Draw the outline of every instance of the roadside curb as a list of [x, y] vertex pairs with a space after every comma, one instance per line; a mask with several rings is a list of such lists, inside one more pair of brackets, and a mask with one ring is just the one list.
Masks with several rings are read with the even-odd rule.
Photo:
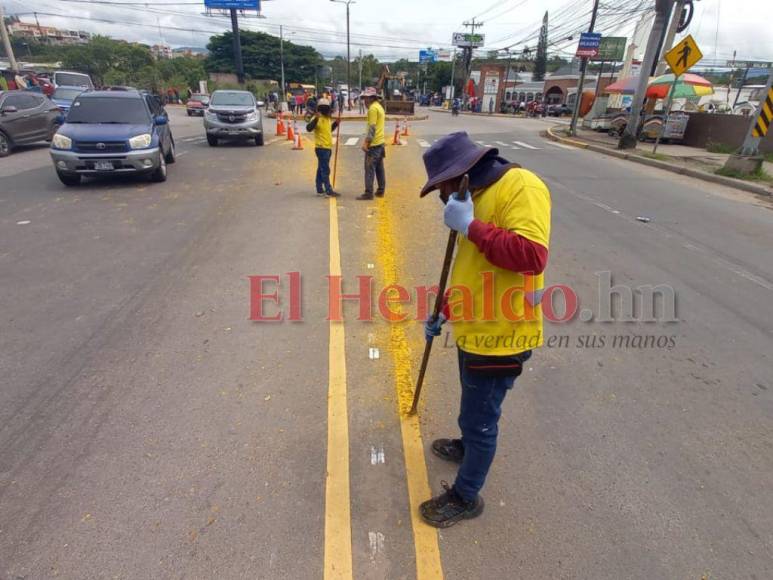
[[743, 181], [691, 168], [676, 165], [655, 159], [651, 159], [643, 156], [612, 149], [586, 142], [578, 139], [574, 139], [557, 135], [552, 131], [558, 127], [550, 127], [544, 133], [550, 140], [622, 159], [705, 181], [722, 185], [769, 197], [773, 195], [772, 188]]
[[[496, 117], [514, 119], [523, 119], [530, 118], [525, 115], [518, 114], [496, 113], [491, 113], [491, 114], [482, 112], [480, 113], [468, 111], [460, 111], [460, 114], [465, 115], [485, 117]], [[428, 110], [435, 112], [448, 113], [452, 112], [448, 109], [444, 109], [440, 107], [433, 107]]]

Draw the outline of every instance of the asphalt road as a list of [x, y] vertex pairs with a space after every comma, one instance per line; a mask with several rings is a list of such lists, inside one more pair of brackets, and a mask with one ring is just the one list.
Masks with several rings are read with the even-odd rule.
[[[429, 121], [412, 124], [404, 145], [387, 148], [388, 197], [369, 204], [352, 200], [361, 190], [360, 122], [343, 123], [336, 187], [344, 194], [335, 204], [313, 195], [314, 150], [292, 151], [287, 140], [271, 140], [264, 146], [207, 147], [199, 119], [189, 119], [175, 109], [170, 112], [179, 158], [162, 185], [136, 179], [90, 181], [76, 189], [60, 185], [44, 147], [26, 148], [0, 163], [0, 578], [322, 578], [347, 577], [373, 579], [764, 579], [773, 577], [773, 442], [771, 360], [773, 341], [773, 214], [768, 200], [543, 140], [544, 121], [431, 114]], [[438, 534], [415, 521], [415, 503], [455, 473], [425, 449], [434, 437], [454, 435], [459, 391], [455, 351], [441, 340], [433, 353], [418, 423], [398, 412], [411, 390], [423, 342], [415, 301], [401, 307], [410, 320], [394, 325], [378, 317], [378, 291], [392, 282], [409, 288], [436, 283], [447, 233], [438, 200], [417, 198], [424, 178], [421, 154], [438, 136], [461, 128], [544, 178], [555, 203], [548, 283], [569, 285], [592, 316], [545, 327], [556, 343], [537, 352], [505, 403], [498, 455], [485, 490], [486, 514]], [[620, 321], [602, 322], [605, 272], [625, 287], [670, 285], [675, 296], [677, 322]], [[266, 299], [264, 315], [291, 314], [290, 272], [300, 272], [303, 322], [250, 322], [250, 276], [280, 276], [281, 305]], [[358, 321], [358, 303], [346, 301], [343, 325], [327, 321], [329, 280], [339, 253], [345, 293], [357, 292], [359, 276], [373, 276], [374, 321]]]

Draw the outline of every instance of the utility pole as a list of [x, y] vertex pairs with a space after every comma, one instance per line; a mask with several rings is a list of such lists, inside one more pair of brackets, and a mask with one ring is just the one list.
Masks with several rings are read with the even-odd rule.
[[238, 17], [236, 9], [232, 8], [230, 10], [230, 15], [232, 27], [233, 39], [233, 47], [236, 69], [236, 73], [239, 84], [244, 84], [244, 68], [241, 49], [240, 37], [238, 21]]
[[454, 79], [455, 63], [456, 49], [455, 51], [455, 47], [452, 53], [451, 69], [450, 84], [451, 88], [449, 102], [449, 109], [455, 96]]
[[685, 6], [687, 0], [676, 0], [675, 8], [671, 20], [663, 45], [655, 72], [655, 76], [659, 76], [665, 73], [667, 65], [665, 58], [665, 54], [671, 50], [680, 22], [681, 22]]
[[359, 49], [359, 76], [358, 89], [361, 93], [362, 89], [362, 70], [363, 66], [362, 55], [362, 49]]
[[0, 4], [0, 33], [5, 51], [8, 57], [11, 70], [16, 73], [19, 69], [12, 48], [9, 35], [6, 27], [4, 18], [5, 18], [2, 4]]
[[[572, 136], [576, 135], [576, 129], [582, 97], [588, 59], [587, 57], [581, 57], [580, 74], [574, 108], [569, 130], [569, 134]], [[594, 0], [594, 2], [590, 24], [588, 32], [592, 33], [594, 31], [599, 5], [599, 0]], [[597, 85], [601, 80], [597, 79]]]
[[351, 110], [351, 82], [350, 59], [350, 4], [356, 3], [355, 0], [329, 0], [333, 2], [341, 3], [346, 5], [346, 15], [347, 37], [347, 105], [348, 110]]
[[283, 27], [280, 23], [280, 57], [281, 79], [281, 88], [280, 103], [286, 102], [286, 98], [285, 73], [284, 69], [283, 48]]
[[656, 0], [656, 15], [651, 29], [645, 54], [641, 67], [641, 72], [636, 92], [631, 105], [631, 113], [624, 132], [621, 136], [618, 145], [618, 149], [632, 149], [636, 148], [641, 111], [649, 80], [648, 71], [651, 71], [659, 52], [659, 41], [667, 25], [672, 6], [672, 0]]
[[773, 68], [770, 68], [765, 90], [761, 97], [759, 110], [756, 114], [752, 114], [743, 145], [737, 153], [729, 156], [723, 168], [747, 175], [758, 173], [762, 167], [763, 158], [759, 153], [759, 143], [768, 133], [773, 117], [773, 77]]
[[511, 59], [511, 53], [510, 48], [506, 48], [507, 53], [508, 57], [505, 76], [503, 84], [503, 102], [506, 102], [507, 85], [509, 78]]
[[470, 20], [472, 21], [464, 22], [463, 26], [470, 28], [471, 40], [470, 46], [466, 47], [463, 47], [465, 55], [464, 54], [465, 64], [465, 80], [463, 88], [463, 98], [464, 98], [467, 85], [469, 84], [471, 73], [471, 66], [473, 50], [472, 43], [474, 39], [475, 29], [483, 26], [484, 22], [476, 22], [474, 17]]

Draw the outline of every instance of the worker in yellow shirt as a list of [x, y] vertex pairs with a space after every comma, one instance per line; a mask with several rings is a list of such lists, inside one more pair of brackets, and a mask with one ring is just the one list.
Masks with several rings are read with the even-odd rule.
[[[460, 465], [454, 484], [436, 497], [420, 505], [421, 517], [430, 525], [443, 528], [480, 515], [485, 507], [480, 493], [495, 456], [502, 403], [534, 350], [543, 344], [543, 323], [541, 299], [544, 282], [543, 273], [547, 264], [551, 222], [551, 200], [548, 188], [535, 174], [501, 158], [497, 149], [478, 146], [462, 131], [439, 139], [423, 156], [429, 179], [421, 192], [422, 196], [437, 188], [444, 203], [444, 223], [459, 234], [449, 289], [445, 296], [446, 304], [441, 317], [426, 321], [425, 332], [427, 338], [439, 336], [443, 322], [450, 320], [459, 360], [461, 399], [458, 423], [462, 437], [435, 440], [430, 448], [437, 457]], [[469, 175], [469, 191], [458, 192], [464, 174]]]
[[308, 122], [306, 126], [307, 132], [314, 132], [315, 152], [318, 162], [318, 166], [316, 174], [316, 190], [318, 196], [339, 197], [338, 193], [334, 191], [330, 182], [330, 162], [332, 147], [332, 134], [338, 126], [338, 121], [332, 121], [330, 100], [324, 97], [317, 100], [316, 111], [313, 115], [307, 115]]
[[365, 171], [365, 187], [364, 193], [355, 199], [362, 200], [374, 200], [373, 182], [375, 177], [377, 183], [376, 196], [382, 197], [385, 192], [385, 173], [384, 169], [385, 147], [384, 131], [385, 127], [385, 112], [379, 100], [380, 98], [375, 88], [369, 86], [363, 92], [360, 98], [364, 100], [367, 110], [366, 133], [362, 148], [365, 153], [364, 167]]

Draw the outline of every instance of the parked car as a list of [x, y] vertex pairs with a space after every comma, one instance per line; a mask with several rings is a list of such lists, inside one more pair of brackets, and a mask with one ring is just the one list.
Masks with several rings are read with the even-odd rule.
[[572, 108], [565, 104], [556, 104], [548, 106], [547, 111], [547, 116], [552, 116], [559, 117], [565, 115], [570, 115], [574, 112]]
[[59, 86], [54, 92], [51, 99], [57, 106], [65, 117], [68, 112], [74, 99], [85, 90], [81, 87]]
[[80, 183], [82, 176], [125, 174], [148, 174], [152, 181], [161, 182], [167, 180], [167, 164], [175, 163], [175, 144], [168, 122], [168, 115], [156, 97], [136, 91], [87, 91], [80, 94], [73, 103], [65, 122], [53, 138], [50, 152], [58, 177], [65, 185], [72, 186]]
[[52, 80], [55, 87], [62, 86], [77, 86], [92, 90], [94, 89], [94, 85], [89, 75], [83, 73], [68, 71], [55, 71], [52, 75]]
[[52, 101], [42, 94], [28, 91], [0, 91], [0, 158], [9, 155], [14, 147], [21, 145], [51, 140], [59, 125], [60, 110]]
[[204, 112], [204, 125], [207, 136], [207, 140], [210, 146], [217, 146], [221, 139], [253, 140], [257, 146], [262, 146], [264, 142], [262, 115], [252, 94], [248, 91], [230, 90], [217, 90], [212, 93], [208, 109]]
[[195, 115], [199, 115], [203, 116], [206, 109], [209, 105], [210, 99], [208, 95], [200, 94], [191, 94], [191, 95], [186, 104], [187, 115], [190, 116]]

